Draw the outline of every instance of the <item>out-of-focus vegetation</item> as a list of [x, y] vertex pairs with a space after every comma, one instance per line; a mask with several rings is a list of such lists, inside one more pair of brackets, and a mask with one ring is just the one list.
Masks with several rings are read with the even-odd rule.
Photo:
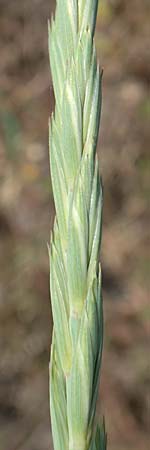
[[[1, 53], [0, 86], [0, 274], [0, 440], [2, 450], [46, 450], [52, 446], [49, 428], [48, 390], [48, 367], [51, 330], [51, 319], [49, 297], [49, 264], [46, 244], [49, 239], [49, 231], [53, 222], [54, 211], [49, 174], [48, 147], [48, 118], [54, 106], [54, 99], [50, 76], [47, 46], [47, 20], [55, 6], [51, 0], [35, 0], [23, 2], [16, 0], [0, 0], [0, 49]], [[148, 153], [150, 133], [150, 104], [149, 95], [150, 63], [148, 47], [150, 7], [149, 0], [133, 0], [129, 3], [125, 0], [106, 0], [100, 3], [96, 37], [97, 50], [100, 62], [104, 68], [103, 87], [103, 106], [99, 146], [100, 168], [103, 176], [104, 192], [104, 219], [102, 252], [105, 322], [105, 339], [101, 391], [104, 405], [98, 405], [98, 411], [105, 412], [108, 433], [108, 447], [112, 450], [146, 450], [148, 446], [148, 397], [149, 387], [148, 342], [150, 311], [148, 300], [150, 259], [148, 249], [148, 211], [150, 162]]]

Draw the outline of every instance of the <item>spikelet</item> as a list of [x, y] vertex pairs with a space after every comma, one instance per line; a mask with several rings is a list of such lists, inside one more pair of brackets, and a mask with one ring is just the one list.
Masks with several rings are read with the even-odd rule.
[[104, 425], [95, 427], [94, 423], [103, 340], [103, 322], [101, 280], [101, 269], [98, 261], [101, 236], [102, 206], [102, 187], [98, 169], [96, 150], [98, 136], [101, 106], [101, 74], [97, 62], [93, 39], [97, 12], [98, 0], [57, 0], [56, 14], [49, 27], [49, 47], [50, 61], [56, 104], [55, 113], [51, 119], [49, 137], [51, 175], [56, 214], [49, 252], [50, 256], [50, 286], [53, 317], [54, 325], [51, 352], [50, 375], [50, 404], [53, 441], [55, 450], [106, 450], [106, 438]]

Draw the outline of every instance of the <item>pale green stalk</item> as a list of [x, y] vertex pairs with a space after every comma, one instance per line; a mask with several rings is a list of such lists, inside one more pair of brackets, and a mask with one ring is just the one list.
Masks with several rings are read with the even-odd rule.
[[56, 104], [55, 113], [52, 117], [50, 127], [50, 156], [51, 176], [56, 212], [56, 216], [50, 249], [50, 284], [52, 308], [54, 326], [52, 342], [50, 370], [50, 400], [52, 431], [55, 450], [106, 450], [106, 439], [104, 425], [100, 427], [94, 423], [103, 340], [103, 324], [101, 278], [101, 271], [98, 261], [101, 234], [102, 190], [98, 167], [96, 152], [101, 106], [101, 75], [97, 62], [93, 38], [96, 20], [98, 0], [57, 0], [56, 14], [49, 31], [49, 41], [50, 61]]

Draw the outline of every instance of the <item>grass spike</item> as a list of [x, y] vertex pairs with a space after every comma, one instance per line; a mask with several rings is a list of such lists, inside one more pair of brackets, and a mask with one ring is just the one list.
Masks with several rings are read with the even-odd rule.
[[50, 286], [54, 326], [53, 332], [50, 367], [50, 403], [52, 430], [54, 450], [106, 450], [106, 437], [104, 421], [100, 426], [95, 424], [95, 414], [102, 354], [103, 336], [103, 311], [101, 285], [101, 269], [98, 261], [101, 238], [102, 210], [102, 187], [98, 167], [96, 152], [101, 109], [101, 88], [102, 78], [97, 61], [93, 37], [96, 23], [98, 0], [57, 0], [55, 17], [49, 26], [49, 48], [50, 62], [55, 98], [55, 112], [51, 118], [49, 143], [50, 151], [50, 165], [56, 215], [49, 252], [50, 256]]

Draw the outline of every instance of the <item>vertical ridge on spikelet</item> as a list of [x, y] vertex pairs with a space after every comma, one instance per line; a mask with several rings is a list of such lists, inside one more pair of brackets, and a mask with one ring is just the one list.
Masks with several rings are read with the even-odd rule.
[[50, 284], [52, 308], [54, 325], [51, 352], [50, 375], [50, 403], [53, 441], [55, 450], [106, 450], [105, 430], [103, 426], [95, 431], [94, 423], [100, 366], [101, 362], [103, 338], [103, 323], [101, 281], [101, 270], [98, 262], [101, 237], [102, 197], [102, 187], [98, 169], [96, 150], [98, 136], [101, 106], [101, 75], [97, 61], [93, 39], [96, 21], [98, 0], [57, 0], [56, 13], [54, 18], [49, 26], [49, 47], [50, 61], [56, 105], [54, 114], [51, 119], [49, 134], [50, 161], [52, 185], [56, 212], [56, 216], [49, 250], [50, 258]]

